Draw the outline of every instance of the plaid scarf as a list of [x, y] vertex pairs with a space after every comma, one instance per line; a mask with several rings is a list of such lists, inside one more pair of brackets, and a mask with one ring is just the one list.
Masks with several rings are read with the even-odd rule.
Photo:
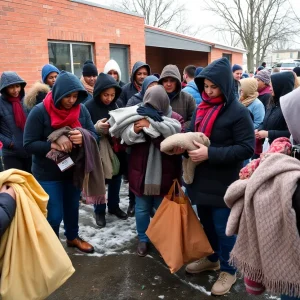
[[210, 137], [214, 123], [224, 103], [224, 100], [222, 96], [215, 98], [209, 98], [209, 96], [204, 92], [202, 92], [202, 97], [203, 101], [199, 104], [196, 114], [195, 127], [195, 131], [201, 132], [205, 134], [207, 137]]

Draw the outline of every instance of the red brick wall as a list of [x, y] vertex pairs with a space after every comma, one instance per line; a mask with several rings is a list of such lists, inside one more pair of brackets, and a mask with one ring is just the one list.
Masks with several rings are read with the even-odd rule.
[[222, 57], [223, 53], [228, 54], [232, 54], [232, 65], [235, 64], [243, 65], [243, 55], [242, 53], [234, 52], [226, 50], [214, 48], [213, 47], [211, 53], [209, 53], [209, 58], [208, 56], [209, 63], [217, 59]]
[[190, 65], [201, 66], [205, 67], [208, 63], [208, 53], [184, 50], [170, 49], [166, 48], [154, 47], [150, 47], [146, 46], [146, 60], [148, 64], [150, 64], [153, 73], [160, 73], [165, 65], [169, 64], [173, 64], [177, 65], [182, 75], [185, 66]]
[[131, 70], [132, 62], [139, 60], [145, 61], [145, 47], [144, 24], [143, 18], [117, 12], [100, 8], [72, 2], [68, 0], [1, 0], [0, 5], [0, 35], [1, 39], [0, 48], [0, 74], [4, 71], [15, 71], [26, 80], [29, 86], [33, 83], [41, 78], [41, 67], [49, 62], [48, 55], [48, 40], [66, 41], [94, 43], [94, 59], [99, 71], [103, 70], [105, 63], [110, 59], [109, 44], [120, 44], [129, 45], [129, 65]]

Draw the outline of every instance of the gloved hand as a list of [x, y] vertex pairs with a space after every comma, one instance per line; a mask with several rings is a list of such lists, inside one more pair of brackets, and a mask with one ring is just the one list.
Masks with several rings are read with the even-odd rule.
[[162, 114], [162, 112], [158, 111], [153, 108], [144, 106], [140, 106], [137, 110], [137, 113], [142, 116], [147, 116], [154, 120], [154, 121], [161, 122], [163, 121]]

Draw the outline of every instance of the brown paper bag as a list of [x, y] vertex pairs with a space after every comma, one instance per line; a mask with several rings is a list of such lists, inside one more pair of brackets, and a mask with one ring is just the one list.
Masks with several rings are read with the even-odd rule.
[[[188, 198], [182, 190], [177, 180], [175, 180], [167, 196], [165, 196], [155, 215], [150, 224], [146, 233], [149, 238], [159, 252], [170, 269], [171, 273], [177, 272], [183, 265], [214, 253], [205, 233], [192, 207]], [[178, 187], [179, 193], [175, 192], [176, 186]]]

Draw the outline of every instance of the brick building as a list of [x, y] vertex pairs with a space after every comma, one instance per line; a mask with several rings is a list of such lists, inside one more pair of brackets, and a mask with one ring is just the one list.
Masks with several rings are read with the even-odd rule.
[[15, 71], [28, 82], [28, 86], [40, 79], [42, 66], [50, 62], [59, 68], [72, 72], [80, 77], [83, 64], [87, 59], [93, 59], [100, 73], [103, 69], [105, 64], [110, 58], [114, 58], [119, 63], [122, 73], [122, 81], [128, 82], [131, 68], [135, 61], [139, 60], [146, 61], [151, 65], [153, 72], [160, 73], [165, 64], [177, 64], [181, 72], [186, 65], [192, 64], [205, 66], [215, 59], [224, 56], [228, 57], [231, 62], [242, 64], [242, 57], [245, 50], [215, 44], [153, 27], [144, 25], [144, 20], [142, 16], [82, 0], [2, 0], [0, 4], [0, 34], [1, 40], [0, 51], [1, 55], [0, 66], [0, 73], [9, 70]]

